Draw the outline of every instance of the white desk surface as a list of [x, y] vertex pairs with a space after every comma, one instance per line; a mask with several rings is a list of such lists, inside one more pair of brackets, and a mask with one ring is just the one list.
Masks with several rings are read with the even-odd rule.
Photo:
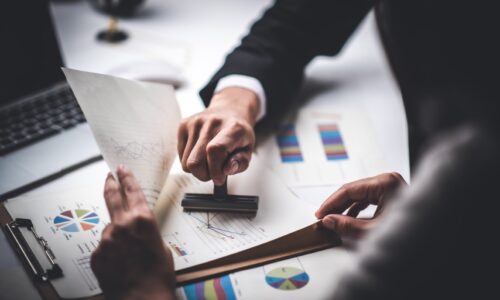
[[[130, 34], [130, 40], [121, 45], [105, 45], [94, 40], [96, 33], [107, 26], [108, 18], [92, 9], [87, 1], [69, 1], [52, 3], [52, 11], [66, 67], [104, 73], [114, 67], [130, 60], [150, 58], [163, 59], [181, 68], [188, 81], [177, 93], [183, 115], [187, 116], [204, 109], [197, 92], [221, 64], [225, 56], [248, 30], [249, 26], [272, 1], [266, 0], [213, 0], [209, 1], [185, 0], [147, 0], [138, 17], [120, 21], [118, 25]], [[386, 158], [389, 169], [399, 172], [409, 181], [409, 163], [406, 120], [400, 95], [392, 77], [377, 35], [372, 12], [365, 20], [339, 56], [335, 58], [317, 57], [306, 70], [308, 80], [319, 80], [337, 87], [313, 98], [313, 105], [341, 97], [354, 91], [359, 96], [349, 100], [366, 109]], [[39, 190], [55, 189], [95, 178], [103, 179], [106, 173], [104, 164], [100, 163], [95, 166], [85, 168], [64, 178], [51, 183]], [[30, 289], [31, 285], [16, 281], [18, 288]]]

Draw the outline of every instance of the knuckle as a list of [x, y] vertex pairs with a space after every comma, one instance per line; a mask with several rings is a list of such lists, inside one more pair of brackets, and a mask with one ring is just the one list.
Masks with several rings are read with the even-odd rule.
[[184, 133], [187, 129], [190, 119], [191, 118], [186, 118], [182, 120], [181, 121], [179, 125], [179, 130], [178, 128], [179, 133]]
[[351, 183], [346, 183], [344, 184], [339, 188], [339, 192], [343, 192], [347, 193], [350, 189], [351, 185]]
[[198, 128], [202, 126], [205, 122], [205, 118], [202, 113], [197, 115], [193, 116], [192, 121], [190, 122], [194, 127]]
[[232, 130], [237, 134], [243, 134], [249, 131], [248, 124], [240, 120], [234, 120], [231, 125]]
[[210, 127], [215, 127], [219, 126], [223, 124], [224, 120], [222, 117], [218, 116], [212, 116], [207, 122]]
[[182, 163], [181, 165], [184, 172], [189, 173], [190, 173], [190, 169], [188, 167], [186, 163]]
[[250, 151], [253, 151], [255, 146], [255, 140], [256, 140], [254, 131], [252, 130], [250, 130], [249, 133], [250, 133], [249, 136], [249, 140], [250, 144], [249, 145]]
[[127, 193], [135, 193], [139, 191], [139, 187], [136, 185], [132, 185], [130, 184], [125, 187], [126, 194]]
[[217, 142], [212, 142], [207, 145], [207, 154], [213, 156], [222, 153], [227, 153], [228, 151], [228, 146], [225, 144]]
[[200, 168], [203, 164], [201, 160], [197, 159], [188, 159], [186, 163], [186, 166], [188, 170], [192, 170]]
[[345, 219], [342, 219], [338, 221], [338, 227], [339, 231], [343, 232], [345, 234], [351, 234], [353, 229], [352, 226], [351, 222]]
[[204, 168], [200, 168], [193, 170], [192, 174], [197, 178], [200, 180], [205, 182], [206, 181], [210, 180], [210, 177], [208, 173], [208, 170]]

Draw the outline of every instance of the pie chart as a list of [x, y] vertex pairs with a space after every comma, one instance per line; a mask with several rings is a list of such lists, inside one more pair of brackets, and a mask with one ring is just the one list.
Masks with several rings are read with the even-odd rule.
[[89, 210], [81, 209], [76, 209], [74, 210], [67, 210], [61, 213], [54, 218], [54, 225], [58, 228], [64, 231], [69, 232], [74, 232], [85, 231], [89, 230], [93, 228], [99, 224], [99, 216], [94, 212]]
[[309, 281], [309, 277], [307, 273], [303, 270], [295, 267], [281, 267], [272, 270], [266, 274], [266, 281], [268, 285], [276, 289], [283, 290], [294, 290], [299, 289], [305, 286]]

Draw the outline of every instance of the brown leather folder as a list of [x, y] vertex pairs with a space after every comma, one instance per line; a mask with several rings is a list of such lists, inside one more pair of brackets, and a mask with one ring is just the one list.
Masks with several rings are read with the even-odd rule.
[[182, 284], [216, 276], [225, 273], [232, 272], [257, 266], [287, 258], [296, 256], [340, 245], [342, 240], [335, 234], [322, 228], [317, 223], [269, 242], [234, 254], [189, 268], [181, 270], [177, 272], [177, 285]]

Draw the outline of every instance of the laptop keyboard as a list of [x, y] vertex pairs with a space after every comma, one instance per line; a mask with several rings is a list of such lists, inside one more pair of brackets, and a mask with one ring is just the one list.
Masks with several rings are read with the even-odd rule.
[[40, 140], [74, 127], [80, 123], [86, 122], [84, 116], [69, 86], [65, 85], [62, 87], [43, 94], [38, 95], [28, 101], [7, 109], [0, 112], [0, 155], [3, 155]]

